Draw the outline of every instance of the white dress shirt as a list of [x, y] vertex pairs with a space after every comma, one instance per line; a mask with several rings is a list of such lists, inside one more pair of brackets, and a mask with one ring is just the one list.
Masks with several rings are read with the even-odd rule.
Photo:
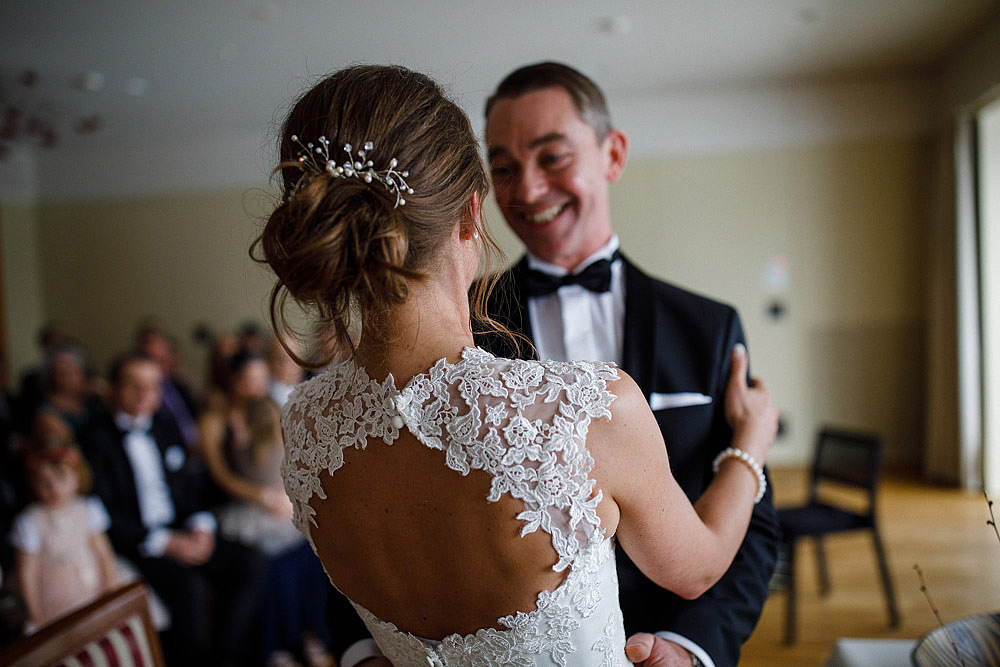
[[[532, 324], [532, 335], [540, 359], [603, 361], [611, 361], [620, 365], [623, 357], [625, 299], [622, 260], [617, 260], [612, 263], [611, 284], [608, 292], [598, 293], [579, 285], [565, 285], [549, 295], [530, 298], [528, 302], [529, 317]], [[571, 271], [544, 261], [527, 253], [528, 267], [558, 277], [578, 272], [594, 262], [603, 259], [610, 259], [619, 246], [619, 237], [614, 234], [608, 242]]]
[[123, 439], [124, 448], [132, 469], [136, 487], [141, 519], [144, 525], [150, 529], [166, 526], [173, 522], [175, 515], [174, 506], [166, 480], [160, 452], [155, 440], [148, 432], [152, 421], [150, 416], [135, 418], [123, 413], [115, 415], [116, 426], [127, 432]]

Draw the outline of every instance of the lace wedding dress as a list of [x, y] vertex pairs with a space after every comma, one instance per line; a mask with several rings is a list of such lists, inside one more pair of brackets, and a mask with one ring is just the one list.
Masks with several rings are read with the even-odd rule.
[[287, 445], [281, 472], [297, 526], [312, 542], [315, 510], [308, 504], [314, 495], [324, 499], [320, 476], [325, 471], [333, 476], [342, 465], [344, 448], [365, 449], [370, 439], [392, 444], [404, 426], [425, 446], [445, 452], [445, 465], [464, 475], [482, 469], [493, 478], [487, 501], [497, 501], [505, 493], [524, 502], [522, 536], [540, 530], [549, 534], [558, 557], [554, 570], [570, 572], [557, 589], [539, 592], [534, 610], [515, 612], [498, 620], [497, 627], [433, 641], [410, 634], [351, 601], [381, 649], [396, 667], [439, 665], [492, 665], [602, 667], [628, 664], [624, 655], [625, 636], [619, 603], [613, 539], [605, 535], [596, 511], [601, 496], [589, 474], [594, 462], [584, 444], [591, 419], [609, 416], [613, 397], [606, 384], [618, 377], [613, 365], [588, 362], [543, 362], [500, 359], [478, 348], [466, 348], [457, 364], [441, 360], [397, 391], [391, 375], [380, 383], [370, 379], [364, 369], [349, 361], [297, 387], [285, 408], [282, 424]]

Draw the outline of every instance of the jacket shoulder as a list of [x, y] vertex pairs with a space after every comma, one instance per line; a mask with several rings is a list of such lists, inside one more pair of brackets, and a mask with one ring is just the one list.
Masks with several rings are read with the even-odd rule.
[[649, 275], [631, 263], [627, 261], [626, 286], [626, 299], [631, 294], [649, 303], [654, 310], [670, 314], [670, 318], [690, 322], [698, 322], [710, 328], [714, 326], [728, 326], [738, 315], [733, 306]]

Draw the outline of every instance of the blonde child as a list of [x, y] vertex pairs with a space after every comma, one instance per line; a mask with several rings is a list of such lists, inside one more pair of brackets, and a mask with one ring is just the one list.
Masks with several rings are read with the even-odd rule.
[[27, 480], [37, 499], [15, 518], [11, 539], [16, 551], [19, 582], [31, 625], [40, 627], [93, 600], [119, 583], [118, 570], [113, 551], [105, 532], [111, 521], [99, 499], [80, 495], [90, 489], [90, 473], [76, 448], [59, 446], [41, 449], [30, 454], [25, 460]]

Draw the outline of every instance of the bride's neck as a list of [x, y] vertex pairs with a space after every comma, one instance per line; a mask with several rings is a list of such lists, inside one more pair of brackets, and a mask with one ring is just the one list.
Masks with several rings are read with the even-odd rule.
[[386, 330], [378, 337], [363, 334], [358, 344], [355, 358], [356, 362], [365, 367], [370, 376], [380, 378], [391, 372], [396, 380], [401, 385], [417, 374], [425, 371], [439, 359], [445, 358], [453, 362], [458, 360], [464, 347], [474, 345], [467, 291], [453, 281], [428, 279], [410, 284], [410, 295], [405, 303], [391, 308], [386, 318]]

